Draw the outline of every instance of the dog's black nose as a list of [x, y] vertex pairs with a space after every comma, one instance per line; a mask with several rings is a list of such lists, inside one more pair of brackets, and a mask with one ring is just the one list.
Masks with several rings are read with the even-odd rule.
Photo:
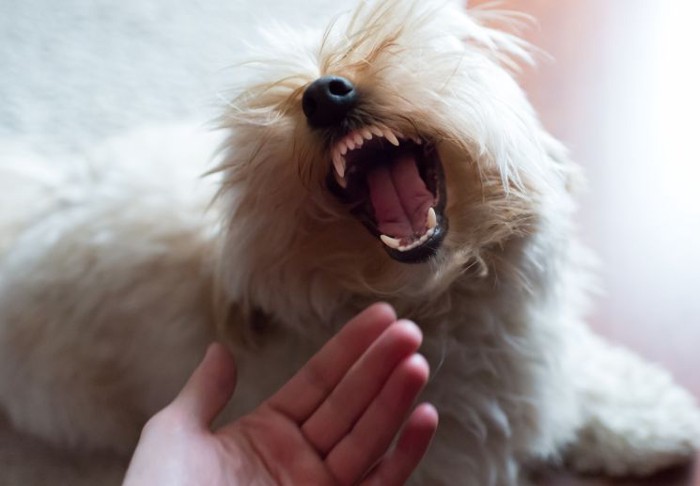
[[339, 124], [356, 104], [358, 96], [354, 85], [348, 79], [337, 76], [324, 76], [311, 83], [304, 92], [302, 100], [302, 107], [309, 124], [314, 127], [328, 127]]

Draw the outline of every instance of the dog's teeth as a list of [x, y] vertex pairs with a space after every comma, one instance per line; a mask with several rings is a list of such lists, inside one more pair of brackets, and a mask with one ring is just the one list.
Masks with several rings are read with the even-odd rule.
[[358, 132], [356, 132], [353, 137], [357, 147], [361, 147], [363, 145], [364, 141], [364, 139], [362, 134]]
[[340, 142], [338, 149], [340, 154], [344, 156], [347, 153], [348, 149], [347, 145], [343, 142]]
[[367, 140], [371, 140], [373, 137], [372, 133], [369, 129], [365, 128], [364, 127], [361, 131], [363, 137]]
[[434, 229], [437, 225], [437, 218], [435, 210], [431, 207], [428, 211], [427, 218], [427, 226], [429, 230]]
[[348, 188], [347, 187], [347, 181], [344, 177], [340, 177], [340, 176], [336, 171], [335, 175], [335, 179], [340, 186], [344, 189]]
[[397, 250], [401, 248], [399, 240], [382, 234], [380, 237], [381, 241], [387, 246], [393, 249], [397, 249]]
[[338, 152], [333, 153], [333, 162], [336, 172], [341, 179], [344, 179], [346, 167], [344, 157]]
[[350, 151], [354, 150], [356, 146], [354, 140], [350, 139], [347, 139], [345, 142], [348, 151]]
[[421, 145], [422, 144], [422, 140], [419, 138], [415, 136], [413, 136], [412, 139], [417, 145]]
[[384, 135], [387, 140], [395, 146], [400, 146], [399, 141], [392, 131], [388, 128], [384, 131]]
[[411, 250], [420, 246], [425, 243], [428, 239], [432, 237], [435, 232], [435, 228], [430, 228], [418, 239], [406, 245], [401, 245], [399, 240], [385, 235], [380, 235], [381, 240], [387, 246], [391, 248], [399, 251], [404, 252]]
[[384, 133], [382, 129], [377, 126], [370, 126], [369, 129], [375, 136], [381, 137], [383, 138], [384, 137]]

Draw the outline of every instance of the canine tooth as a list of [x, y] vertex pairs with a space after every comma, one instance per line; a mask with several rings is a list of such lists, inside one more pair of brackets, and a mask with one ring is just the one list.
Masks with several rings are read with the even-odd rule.
[[367, 140], [371, 140], [373, 137], [372, 133], [369, 129], [365, 128], [364, 127], [361, 131], [363, 137]]
[[428, 211], [427, 218], [427, 225], [428, 229], [434, 229], [437, 225], [437, 218], [435, 210], [431, 207]]
[[344, 178], [345, 174], [346, 167], [344, 158], [339, 152], [335, 152], [333, 156], [333, 161], [335, 169], [340, 178]]
[[336, 171], [335, 175], [335, 179], [340, 186], [344, 189], [348, 188], [347, 187], [347, 181], [344, 177], [340, 177], [338, 173]]
[[393, 249], [397, 249], [399, 250], [401, 249], [400, 242], [399, 240], [382, 234], [380, 236], [381, 241], [387, 246]]
[[384, 132], [384, 135], [387, 140], [391, 143], [396, 146], [399, 146], [399, 141], [391, 130], [387, 128]]

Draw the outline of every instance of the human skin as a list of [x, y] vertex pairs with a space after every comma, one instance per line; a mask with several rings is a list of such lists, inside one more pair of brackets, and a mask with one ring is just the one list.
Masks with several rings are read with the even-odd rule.
[[415, 399], [427, 381], [429, 372], [427, 362], [417, 351], [422, 339], [420, 329], [411, 322], [397, 319], [394, 310], [387, 304], [375, 304], [355, 317], [276, 393], [248, 415], [213, 430], [211, 424], [231, 398], [236, 384], [235, 364], [227, 350], [220, 344], [212, 344], [201, 362], [175, 400], [152, 418], [145, 427], [124, 481], [124, 486], [157, 485], [349, 485], [353, 484], [390, 486], [403, 484], [422, 458], [437, 427], [438, 414], [430, 404], [422, 404], [411, 411]]

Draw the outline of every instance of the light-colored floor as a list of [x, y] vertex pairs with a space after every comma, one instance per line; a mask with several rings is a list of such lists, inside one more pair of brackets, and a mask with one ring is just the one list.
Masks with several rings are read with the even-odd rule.
[[[590, 323], [602, 334], [667, 367], [680, 382], [700, 398], [700, 192], [697, 181], [700, 176], [700, 123], [697, 118], [700, 111], [700, 34], [696, 20], [700, 15], [700, 1], [636, 0], [523, 0], [502, 2], [504, 7], [532, 14], [537, 20], [536, 27], [525, 32], [526, 37], [553, 57], [524, 72], [522, 77], [533, 101], [543, 116], [545, 125], [571, 148], [574, 158], [584, 166], [591, 186], [583, 198], [580, 213], [583, 236], [601, 258], [601, 276], [605, 293], [598, 301]], [[700, 484], [700, 470], [693, 475], [692, 466], [644, 481], [610, 481], [552, 477], [548, 485], [622, 485], [673, 486]]]

